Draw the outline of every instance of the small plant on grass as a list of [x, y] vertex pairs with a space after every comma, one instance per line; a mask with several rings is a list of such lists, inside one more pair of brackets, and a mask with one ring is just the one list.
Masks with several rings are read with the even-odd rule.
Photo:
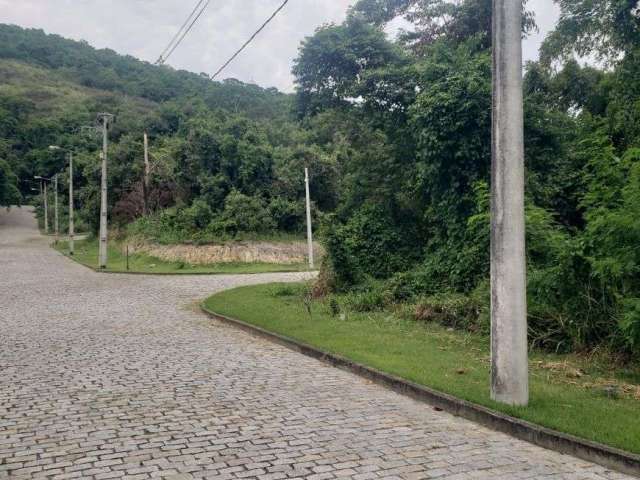
[[332, 297], [329, 302], [329, 309], [333, 317], [337, 317], [340, 313], [341, 311], [340, 306], [336, 298]]
[[278, 284], [273, 287], [272, 292], [272, 296], [276, 298], [281, 297], [293, 297], [300, 294], [301, 289], [299, 285], [293, 284]]
[[309, 316], [309, 320], [313, 320], [313, 290], [311, 285], [306, 285], [303, 295], [303, 302], [306, 310]]

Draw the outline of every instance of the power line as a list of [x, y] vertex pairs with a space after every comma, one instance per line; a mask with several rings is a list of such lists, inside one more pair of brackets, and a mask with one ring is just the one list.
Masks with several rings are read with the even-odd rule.
[[207, 0], [205, 4], [184, 33], [178, 41], [165, 57], [165, 61], [173, 53], [193, 27], [198, 20], [202, 15], [210, 3], [211, 0]]
[[199, 0], [193, 10], [179, 29], [169, 43], [162, 52], [155, 63], [160, 64], [164, 63], [164, 56], [169, 50], [180, 35], [186, 27], [189, 22], [193, 17], [198, 9], [205, 0]]
[[[181, 43], [202, 15], [208, 6], [211, 0], [204, 0], [200, 0], [196, 6], [175, 36], [159, 57], [156, 64], [164, 64]], [[202, 6], [202, 7], [196, 15], [196, 11]], [[192, 20], [190, 24], [186, 27], [190, 20]]]
[[290, 0], [285, 0], [278, 8], [250, 38], [244, 43], [240, 49], [233, 54], [231, 58], [210, 77], [212, 81], [244, 50], [257, 36], [261, 32], [279, 13], [287, 4]]

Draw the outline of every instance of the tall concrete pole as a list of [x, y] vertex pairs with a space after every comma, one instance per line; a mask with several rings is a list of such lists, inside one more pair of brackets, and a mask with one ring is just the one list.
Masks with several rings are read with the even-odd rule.
[[44, 224], [45, 234], [49, 234], [48, 212], [48, 192], [47, 185], [46, 181], [43, 180], [44, 198]]
[[492, 159], [491, 245], [491, 397], [496, 401], [512, 405], [528, 405], [528, 379], [526, 281], [524, 191], [523, 89], [522, 74], [522, 0], [493, 0], [493, 104]]
[[73, 182], [73, 152], [69, 152], [69, 218], [68, 222], [69, 234], [69, 254], [74, 256], [74, 221]]
[[311, 218], [310, 188], [309, 187], [309, 175], [308, 168], [305, 168], [305, 180], [306, 202], [306, 211], [307, 231], [308, 253], [309, 265], [310, 269], [314, 269], [313, 241]]
[[108, 125], [111, 115], [107, 114], [99, 114], [102, 121], [103, 145], [102, 155], [101, 190], [101, 197], [99, 245], [99, 268], [106, 268], [108, 259], [107, 250], [108, 235], [107, 224], [107, 172], [108, 150]]
[[144, 132], [144, 168], [143, 191], [143, 214], [148, 215], [149, 211], [148, 198], [149, 194], [150, 176], [150, 167], [148, 151], [148, 137], [147, 132]]
[[59, 220], [58, 197], [58, 173], [54, 177], [54, 221], [55, 241], [57, 245], [59, 238]]

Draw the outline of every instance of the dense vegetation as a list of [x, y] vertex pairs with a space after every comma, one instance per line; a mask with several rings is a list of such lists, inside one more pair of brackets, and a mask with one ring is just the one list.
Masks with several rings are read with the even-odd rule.
[[[378, 309], [400, 301], [418, 302], [417, 318], [436, 319], [477, 330], [488, 329], [490, 118], [491, 98], [490, 1], [390, 0], [361, 0], [343, 24], [324, 27], [304, 43], [294, 71], [298, 80], [297, 111], [313, 132], [319, 123], [334, 125], [333, 139], [338, 138], [351, 149], [340, 159], [340, 201], [324, 237], [330, 260], [323, 277], [326, 289], [360, 291], [361, 309]], [[627, 353], [640, 351], [639, 227], [636, 219], [640, 201], [640, 151], [638, 70], [640, 66], [640, 28], [636, 2], [611, 0], [598, 2], [563, 0], [561, 22], [545, 43], [541, 62], [528, 64], [525, 81], [529, 319], [531, 343], [556, 350], [578, 350], [605, 344]], [[415, 29], [391, 43], [380, 28], [400, 14], [415, 24]], [[607, 62], [607, 70], [580, 65], [572, 54], [592, 55]], [[523, 24], [524, 35], [536, 27], [528, 13]]]
[[[29, 194], [28, 179], [34, 174], [51, 174], [63, 164], [45, 148], [53, 141], [78, 150], [79, 201], [86, 224], [95, 229], [98, 204], [97, 140], [70, 133], [72, 128], [92, 121], [96, 111], [108, 110], [119, 115], [112, 136], [110, 200], [113, 220], [160, 241], [211, 240], [249, 233], [300, 232], [303, 226], [302, 167], [311, 167], [315, 208], [328, 254], [316, 293], [350, 291], [360, 310], [382, 309], [398, 302], [416, 302], [416, 318], [441, 321], [477, 331], [488, 327], [490, 129], [491, 125], [491, 0], [359, 0], [341, 25], [325, 25], [303, 43], [294, 67], [297, 89], [295, 97], [234, 81], [214, 83], [201, 76], [153, 66], [83, 44], [7, 26], [0, 27], [0, 68], [17, 78], [0, 87], [0, 204], [17, 196], [15, 176], [22, 195]], [[640, 353], [640, 223], [640, 22], [636, 0], [556, 0], [562, 10], [561, 22], [545, 41], [540, 62], [527, 65], [525, 83], [529, 319], [531, 343], [538, 347], [566, 351], [606, 346], [629, 356]], [[154, 165], [151, 215], [142, 217], [142, 130], [150, 132]], [[402, 15], [415, 27], [393, 40], [383, 33], [385, 25]], [[598, 58], [604, 69], [576, 61], [576, 55]], [[534, 16], [526, 12], [522, 34], [535, 30]], [[44, 75], [49, 85], [24, 80]]]
[[[106, 50], [96, 50], [84, 43], [72, 41], [38, 31], [0, 25], [0, 159], [1, 204], [17, 203], [21, 197], [29, 196], [37, 186], [32, 180], [34, 175], [52, 176], [66, 167], [65, 150], [75, 150], [76, 169], [75, 177], [80, 219], [91, 231], [97, 228], [99, 201], [99, 149], [102, 139], [93, 131], [79, 127], [95, 125], [97, 112], [107, 111], [116, 115], [116, 122], [110, 132], [109, 183], [109, 202], [112, 224], [123, 226], [139, 219], [132, 229], [164, 242], [210, 239], [242, 233], [301, 232], [304, 215], [303, 192], [304, 165], [309, 164], [315, 172], [331, 171], [330, 159], [316, 156], [314, 150], [306, 145], [306, 135], [293, 120], [291, 95], [229, 79], [222, 83], [212, 82], [200, 75], [158, 67]], [[142, 178], [144, 169], [142, 134], [148, 131], [151, 147], [152, 177], [147, 201], [154, 214], [141, 220], [144, 204]], [[321, 182], [315, 182], [314, 194], [319, 206], [331, 206], [335, 203], [331, 189], [320, 191]], [[60, 145], [64, 150], [52, 151], [49, 145]]]

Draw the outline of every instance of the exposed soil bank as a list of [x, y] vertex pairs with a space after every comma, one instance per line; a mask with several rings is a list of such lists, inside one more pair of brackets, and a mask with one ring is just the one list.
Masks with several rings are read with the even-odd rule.
[[[240, 241], [221, 244], [205, 245], [169, 245], [139, 244], [134, 247], [136, 252], [147, 254], [165, 261], [183, 262], [195, 265], [208, 265], [222, 263], [266, 263], [289, 264], [299, 264], [307, 261], [307, 247], [306, 242], [274, 242], [252, 241]], [[314, 243], [314, 256], [318, 264], [324, 253], [320, 245]]]

